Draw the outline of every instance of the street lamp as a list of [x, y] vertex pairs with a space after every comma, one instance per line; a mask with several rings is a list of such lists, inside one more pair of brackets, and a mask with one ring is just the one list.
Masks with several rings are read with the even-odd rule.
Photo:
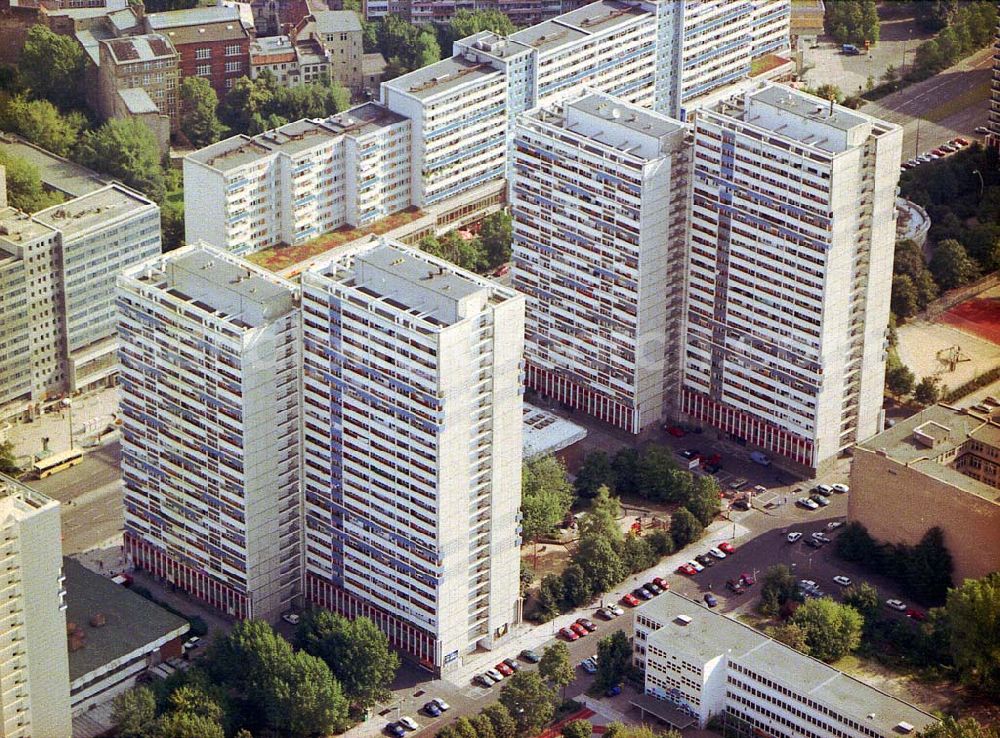
[[70, 398], [63, 398], [62, 403], [68, 410], [69, 428], [69, 432], [70, 450], [73, 450], [74, 446], [73, 426], [72, 405]]
[[972, 173], [978, 176], [980, 184], [979, 194], [980, 201], [983, 195], [984, 186], [984, 182], [983, 177], [980, 171], [977, 169], [972, 171]]

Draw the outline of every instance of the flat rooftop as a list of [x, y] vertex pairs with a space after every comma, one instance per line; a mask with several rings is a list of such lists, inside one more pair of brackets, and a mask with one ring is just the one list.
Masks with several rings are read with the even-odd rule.
[[367, 244], [310, 269], [306, 272], [319, 274], [353, 291], [437, 328], [453, 325], [479, 312], [492, 300], [502, 301], [517, 296], [514, 292], [467, 272], [458, 269], [450, 263], [388, 239], [383, 239], [373, 245]]
[[442, 94], [458, 87], [494, 78], [499, 79], [503, 74], [488, 63], [471, 62], [460, 56], [455, 56], [426, 66], [384, 83], [388, 87], [423, 99]]
[[[72, 623], [84, 634], [83, 647], [69, 653], [70, 680], [74, 681], [134, 652], [147, 648], [155, 642], [179, 637], [188, 631], [190, 623], [104, 576], [92, 572], [73, 559], [63, 557], [67, 611], [67, 624]], [[96, 627], [90, 624], [91, 617], [102, 614], [106, 624]]]
[[[822, 662], [799, 652], [738, 621], [671, 591], [639, 606], [636, 610], [666, 624], [649, 637], [649, 641], [668, 652], [680, 650], [703, 664], [717, 657], [724, 656], [793, 689], [798, 694], [829, 705], [842, 715], [849, 716], [886, 734], [891, 734], [900, 722], [910, 723], [918, 730], [937, 722], [936, 718]], [[679, 616], [687, 616], [686, 624]]]
[[230, 21], [240, 22], [239, 10], [233, 6], [211, 6], [152, 13], [148, 14], [147, 17], [150, 27], [155, 29], [172, 28]]
[[604, 31], [634, 22], [638, 18], [651, 15], [649, 11], [614, 0], [602, 0], [587, 5], [559, 16], [552, 20], [557, 23], [577, 28], [588, 33], [595, 33]]
[[42, 181], [47, 187], [64, 193], [72, 197], [76, 197], [104, 187], [108, 183], [95, 172], [34, 145], [13, 134], [0, 132], [0, 149], [10, 155], [24, 159], [37, 168]]
[[338, 133], [348, 135], [364, 135], [378, 131], [390, 126], [406, 121], [406, 117], [396, 113], [375, 102], [369, 102], [350, 109], [325, 119], [325, 124], [332, 130]]
[[361, 32], [362, 28], [359, 16], [354, 11], [346, 10], [317, 10], [312, 13], [317, 31], [324, 34], [346, 32]]
[[591, 137], [615, 148], [627, 149], [637, 145], [622, 137], [622, 132], [631, 132], [640, 136], [661, 139], [686, 129], [684, 125], [668, 117], [638, 106], [623, 102], [611, 96], [598, 93], [593, 93], [566, 103], [568, 128], [573, 129], [573, 110], [607, 121], [607, 128]]
[[966, 491], [1000, 503], [1000, 490], [970, 477], [948, 464], [943, 463], [938, 459], [957, 451], [960, 458], [963, 446], [973, 440], [995, 448], [1000, 448], [1000, 414], [991, 422], [988, 413], [980, 414], [938, 404], [929, 407], [859, 444], [858, 447], [881, 455]]
[[819, 122], [829, 127], [844, 131], [869, 124], [872, 120], [841, 105], [834, 104], [831, 109], [829, 102], [815, 96], [783, 86], [769, 85], [748, 95], [749, 99], [767, 104], [800, 117]]
[[173, 58], [176, 53], [170, 41], [164, 36], [160, 34], [147, 34], [147, 35], [110, 39], [102, 42], [107, 46], [113, 60], [119, 64], [135, 63]]
[[147, 262], [126, 272], [126, 276], [144, 286], [158, 290], [183, 304], [217, 320], [228, 322], [247, 332], [269, 323], [291, 312], [296, 289], [293, 284], [250, 263], [202, 243], [196, 243], [168, 253], [151, 262]]
[[39, 510], [58, 505], [56, 501], [4, 474], [0, 473], [0, 521], [12, 514], [19, 518], [32, 514]]
[[541, 54], [562, 46], [586, 39], [590, 34], [576, 27], [563, 24], [554, 19], [524, 29], [516, 32], [509, 37], [510, 41], [520, 43], [535, 49]]
[[112, 184], [100, 190], [38, 212], [34, 217], [44, 224], [62, 231], [68, 237], [97, 227], [103, 227], [120, 218], [135, 214], [138, 210], [156, 208], [155, 204], [149, 199], [118, 184]]
[[32, 241], [37, 238], [46, 236], [54, 232], [52, 228], [36, 221], [31, 216], [11, 207], [0, 209], [0, 247], [12, 254], [20, 255], [21, 249], [24, 243]]

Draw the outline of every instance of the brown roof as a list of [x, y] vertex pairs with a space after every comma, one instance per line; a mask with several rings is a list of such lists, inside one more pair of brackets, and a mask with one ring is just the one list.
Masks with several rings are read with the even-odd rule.
[[249, 35], [245, 28], [236, 20], [215, 23], [187, 26], [181, 26], [163, 29], [162, 33], [172, 41], [175, 46], [226, 40], [234, 40], [241, 41], [249, 39]]

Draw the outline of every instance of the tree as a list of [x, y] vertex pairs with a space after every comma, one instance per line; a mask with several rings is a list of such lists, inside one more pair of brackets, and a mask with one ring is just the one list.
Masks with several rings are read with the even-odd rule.
[[16, 459], [13, 442], [9, 440], [5, 440], [0, 443], [0, 473], [11, 475], [15, 475], [19, 474], [21, 470]]
[[614, 480], [609, 486], [621, 495], [639, 494], [639, 473], [640, 455], [638, 450], [633, 447], [626, 447], [619, 450], [612, 459], [611, 463]]
[[787, 645], [807, 655], [810, 653], [810, 649], [805, 630], [799, 625], [793, 622], [790, 622], [770, 628], [768, 632], [774, 639]]
[[0, 123], [3, 128], [16, 132], [33, 143], [60, 156], [67, 156], [77, 141], [81, 131], [88, 126], [87, 118], [75, 110], [63, 116], [52, 102], [45, 100], [30, 100], [21, 94], [11, 99], [5, 106]]
[[488, 705], [482, 709], [480, 714], [489, 719], [492, 724], [495, 738], [517, 738], [517, 724], [506, 707], [499, 702], [495, 702]]
[[205, 716], [183, 711], [171, 711], [161, 716], [156, 722], [152, 735], [156, 738], [225, 738], [225, 733], [222, 727], [217, 721]]
[[549, 683], [553, 688], [560, 689], [565, 693], [565, 688], [575, 679], [575, 672], [570, 660], [570, 653], [566, 643], [556, 642], [548, 646], [543, 650], [538, 669], [539, 675]]
[[827, 597], [808, 600], [797, 608], [792, 616], [791, 622], [797, 625], [803, 630], [810, 654], [824, 661], [832, 662], [857, 649], [861, 641], [861, 634], [864, 621], [858, 611], [847, 605], [841, 604]]
[[980, 579], [968, 579], [959, 587], [948, 593], [945, 609], [950, 629], [951, 650], [954, 662], [963, 682], [974, 685], [994, 697], [1000, 696], [1000, 640], [1000, 572], [994, 572]]
[[605, 734], [605, 738], [682, 738], [681, 734], [677, 731], [672, 729], [662, 733], [655, 731], [649, 726], [645, 724], [639, 725], [626, 725], [616, 722], [608, 724]]
[[583, 719], [579, 719], [567, 723], [562, 729], [562, 734], [563, 738], [591, 738], [593, 731], [593, 725], [587, 720]]
[[193, 146], [200, 148], [216, 142], [225, 130], [217, 116], [218, 98], [214, 89], [206, 78], [193, 76], [183, 78], [180, 87], [180, 99], [181, 105], [180, 128]]
[[510, 260], [511, 255], [512, 229], [513, 218], [507, 210], [502, 210], [485, 217], [481, 224], [479, 237], [488, 267], [494, 268]]
[[628, 575], [629, 570], [612, 544], [607, 538], [592, 534], [581, 537], [578, 549], [573, 557], [573, 562], [580, 565], [592, 583], [596, 592], [603, 592], [609, 590]]
[[184, 219], [184, 204], [182, 198], [168, 196], [161, 205], [161, 222], [162, 250], [165, 252], [179, 248], [184, 245], [185, 230]]
[[633, 533], [631, 533], [625, 537], [622, 548], [621, 557], [626, 568], [633, 573], [643, 571], [653, 566], [657, 562], [658, 558], [648, 540]]
[[477, 734], [476, 729], [469, 718], [465, 716], [460, 716], [454, 724], [455, 735], [459, 738], [477, 738]]
[[959, 720], [951, 716], [945, 716], [940, 723], [934, 724], [918, 734], [918, 738], [1000, 738], [1000, 733], [994, 728], [980, 724], [974, 717], [967, 717]]
[[303, 649], [325, 661], [349, 698], [361, 707], [367, 708], [386, 698], [400, 664], [399, 654], [391, 650], [386, 636], [367, 616], [350, 620], [326, 610], [315, 609], [307, 612], [299, 625], [297, 639]]
[[929, 268], [938, 286], [943, 290], [949, 290], [971, 282], [979, 276], [979, 267], [968, 255], [964, 246], [955, 239], [946, 239], [939, 242], [934, 249]]
[[954, 568], [952, 556], [945, 545], [943, 530], [935, 525], [925, 533], [917, 545], [904, 552], [903, 557], [902, 568], [905, 573], [905, 584], [908, 594], [925, 604], [942, 604], [946, 601], [947, 593], [953, 587], [952, 574]]
[[609, 458], [605, 452], [599, 450], [590, 453], [586, 456], [575, 478], [574, 485], [577, 495], [584, 497], [594, 497], [601, 486], [609, 487], [613, 486], [614, 477]]
[[591, 582], [581, 566], [576, 563], [570, 563], [563, 571], [561, 576], [563, 591], [563, 599], [564, 609], [579, 607], [590, 601], [594, 594]]
[[832, 100], [837, 103], [841, 103], [843, 101], [844, 97], [842, 92], [838, 86], [831, 84], [822, 84], [813, 90], [809, 90], [812, 94], [825, 100]]
[[470, 720], [476, 733], [476, 738], [496, 738], [496, 734], [492, 723], [488, 717], [481, 713]]
[[690, 496], [683, 506], [704, 526], [708, 526], [721, 511], [720, 490], [714, 477], [708, 476], [695, 477], [690, 490]]
[[177, 713], [186, 713], [207, 719], [209, 722], [221, 724], [225, 716], [225, 712], [219, 700], [207, 691], [193, 683], [189, 683], [181, 686], [173, 691], [168, 698], [169, 711]]
[[160, 152], [155, 138], [149, 128], [136, 118], [111, 119], [95, 131], [87, 132], [80, 142], [77, 152], [79, 163], [120, 179], [126, 185], [142, 192], [158, 203], [162, 202], [166, 193], [166, 180], [160, 161]]
[[270, 74], [265, 74], [256, 81], [243, 76], [237, 79], [222, 101], [218, 109], [218, 115], [222, 122], [236, 133], [260, 132], [267, 129], [262, 128], [266, 109], [270, 104], [278, 85]]
[[866, 629], [870, 629], [879, 618], [881, 609], [881, 602], [877, 588], [866, 581], [849, 587], [844, 591], [842, 599], [843, 603], [854, 608], [863, 618]]
[[453, 42], [473, 35], [482, 31], [491, 31], [501, 36], [506, 36], [515, 32], [516, 28], [507, 15], [495, 9], [472, 11], [462, 9], [453, 15], [450, 24], [442, 29], [442, 46], [450, 49]]
[[0, 166], [4, 166], [6, 170], [6, 186], [9, 205], [27, 213], [34, 213], [63, 201], [62, 196], [57, 193], [46, 191], [43, 187], [39, 173], [36, 167], [25, 159], [0, 151]]
[[515, 720], [520, 735], [533, 735], [551, 720], [554, 713], [554, 692], [544, 684], [538, 673], [521, 670], [507, 680], [500, 693], [499, 701], [505, 705]]
[[674, 474], [678, 471], [676, 465], [667, 450], [659, 446], [649, 446], [640, 451], [636, 471], [636, 492], [646, 498], [656, 501], [669, 502], [682, 500], [674, 491], [675, 483]]
[[798, 597], [797, 583], [790, 569], [784, 565], [776, 565], [768, 568], [761, 581], [761, 599], [758, 607], [761, 613], [770, 616], [774, 616], [778, 614], [785, 603], [794, 600]]
[[142, 738], [147, 734], [154, 722], [156, 715], [156, 705], [154, 696], [151, 690], [146, 687], [135, 687], [116, 696], [113, 701], [111, 718], [121, 738]]
[[580, 535], [581, 541], [587, 537], [601, 538], [610, 542], [621, 542], [624, 536], [618, 521], [622, 514], [618, 498], [611, 496], [607, 486], [603, 485], [597, 489], [586, 514], [580, 522]]
[[898, 362], [894, 365], [887, 367], [886, 374], [886, 388], [894, 395], [898, 397], [904, 397], [908, 395], [913, 391], [915, 378], [912, 372], [904, 365]]
[[522, 468], [522, 532], [526, 540], [536, 541], [545, 536], [553, 534], [564, 519], [570, 508], [573, 498], [571, 486], [567, 479], [565, 468], [561, 462], [550, 454], [527, 461]]
[[621, 682], [632, 669], [632, 648], [624, 631], [616, 630], [612, 634], [601, 639], [598, 645], [598, 651], [597, 672], [595, 676], [595, 683], [601, 691]]
[[436, 734], [436, 738], [461, 738], [455, 725], [456, 724], [448, 724], [441, 728]]
[[674, 552], [674, 543], [669, 531], [662, 529], [657, 529], [650, 532], [646, 535], [646, 539], [655, 555], [662, 557], [670, 554]]
[[693, 514], [683, 506], [671, 516], [670, 531], [675, 551], [681, 549], [701, 536], [703, 532], [703, 526]]
[[939, 395], [938, 384], [938, 380], [936, 377], [928, 376], [922, 379], [916, 386], [913, 393], [913, 397], [914, 401], [922, 405], [930, 405], [936, 403]]
[[275, 693], [268, 707], [269, 723], [280, 731], [286, 731], [294, 735], [327, 735], [332, 732], [340, 732], [348, 726], [348, 702], [339, 683], [334, 679], [328, 666], [320, 659], [301, 651], [293, 654], [289, 667], [284, 672], [277, 675]]
[[71, 36], [56, 35], [46, 25], [37, 24], [32, 26], [27, 35], [18, 64], [18, 71], [21, 82], [30, 89], [34, 97], [48, 100], [62, 108], [69, 108], [80, 104], [85, 86], [83, 77], [85, 60], [82, 46]]
[[542, 579], [539, 590], [538, 616], [543, 623], [550, 620], [561, 611], [561, 605], [564, 600], [564, 593], [563, 582], [560, 576], [553, 573], [545, 575]]

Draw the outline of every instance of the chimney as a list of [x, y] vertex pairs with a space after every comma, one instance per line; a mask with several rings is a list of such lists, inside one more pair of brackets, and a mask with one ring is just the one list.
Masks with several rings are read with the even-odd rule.
[[4, 166], [0, 164], [0, 208], [6, 208], [8, 203], [7, 199], [6, 180], [6, 171]]

